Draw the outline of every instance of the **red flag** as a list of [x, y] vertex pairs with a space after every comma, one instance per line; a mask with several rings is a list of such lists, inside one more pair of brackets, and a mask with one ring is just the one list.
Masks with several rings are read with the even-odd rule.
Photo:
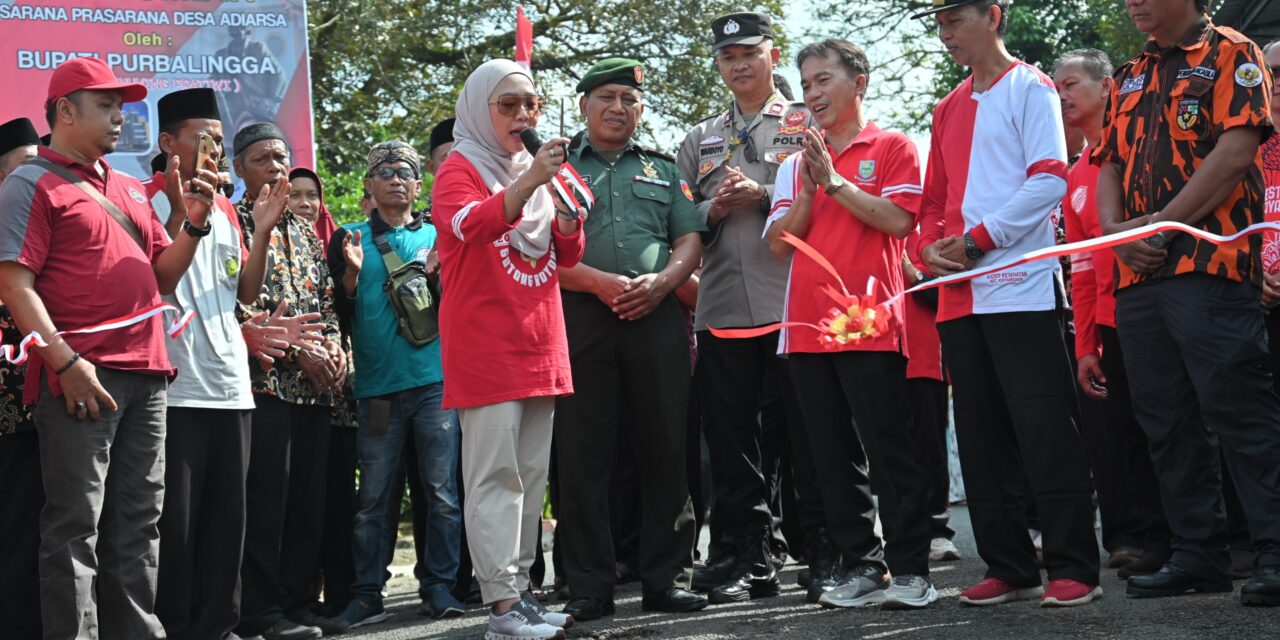
[[527, 69], [531, 69], [531, 59], [533, 44], [533, 35], [532, 24], [526, 17], [521, 5], [517, 10], [517, 14], [515, 38], [515, 61]]

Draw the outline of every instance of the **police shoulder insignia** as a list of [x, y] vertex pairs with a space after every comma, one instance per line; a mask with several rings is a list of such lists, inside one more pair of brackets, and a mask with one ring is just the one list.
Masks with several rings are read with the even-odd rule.
[[713, 162], [709, 160], [702, 162], [699, 168], [699, 175], [705, 175], [711, 172], [714, 167]]

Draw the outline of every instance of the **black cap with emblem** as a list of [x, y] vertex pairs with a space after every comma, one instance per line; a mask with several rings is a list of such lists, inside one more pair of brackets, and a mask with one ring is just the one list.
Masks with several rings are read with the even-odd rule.
[[0, 125], [0, 157], [19, 147], [40, 144], [40, 139], [31, 121], [26, 118], [18, 118]]
[[932, 8], [916, 14], [912, 16], [912, 20], [921, 18], [954, 8], [971, 4], [979, 0], [932, 0]]
[[713, 49], [718, 50], [727, 45], [740, 45], [753, 46], [773, 37], [772, 24], [771, 18], [765, 14], [752, 12], [731, 13], [712, 20], [713, 42]]

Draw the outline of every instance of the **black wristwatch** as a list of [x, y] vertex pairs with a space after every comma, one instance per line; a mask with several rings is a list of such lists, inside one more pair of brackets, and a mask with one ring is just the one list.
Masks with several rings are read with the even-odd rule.
[[965, 255], [969, 260], [976, 261], [980, 259], [985, 253], [977, 244], [975, 240], [970, 233], [966, 232], [963, 237], [965, 248]]
[[1143, 239], [1148, 245], [1156, 249], [1164, 249], [1169, 244], [1170, 240], [1169, 236], [1165, 235], [1165, 233], [1161, 232]]
[[210, 234], [212, 230], [212, 224], [210, 220], [204, 228], [195, 227], [189, 220], [184, 220], [181, 227], [184, 232], [193, 237], [198, 238], [204, 237]]

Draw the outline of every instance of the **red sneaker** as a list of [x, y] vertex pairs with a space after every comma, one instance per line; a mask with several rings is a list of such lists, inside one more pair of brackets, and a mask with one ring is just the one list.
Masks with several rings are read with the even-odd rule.
[[1103, 596], [1103, 590], [1101, 586], [1090, 586], [1074, 580], [1066, 579], [1052, 580], [1041, 598], [1041, 607], [1067, 607], [1087, 604]]
[[1044, 592], [1043, 587], [1039, 586], [1017, 589], [997, 578], [987, 578], [962, 592], [959, 599], [962, 604], [974, 606], [981, 606], [994, 605], [1017, 600], [1029, 599], [1041, 596]]

